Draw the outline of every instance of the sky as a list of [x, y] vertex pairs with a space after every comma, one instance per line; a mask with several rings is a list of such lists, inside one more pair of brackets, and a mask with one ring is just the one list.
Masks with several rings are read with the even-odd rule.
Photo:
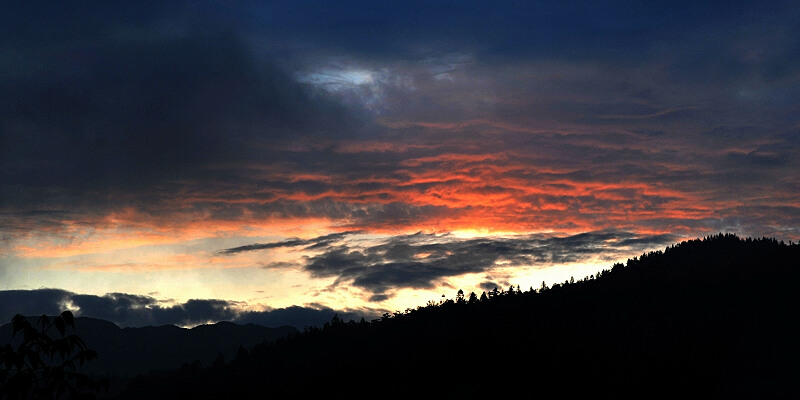
[[301, 1], [285, 2], [147, 1], [123, 3], [66, 1], [45, 5], [5, 1], [0, 7], [0, 318], [74, 310], [77, 315], [108, 319], [122, 326], [174, 324], [188, 326], [224, 320], [303, 327], [329, 320], [331, 315], [367, 319], [467, 293], [519, 285], [522, 289], [587, 277], [618, 262], [684, 240], [722, 232], [800, 241], [800, 6], [795, 2], [641, 2]]

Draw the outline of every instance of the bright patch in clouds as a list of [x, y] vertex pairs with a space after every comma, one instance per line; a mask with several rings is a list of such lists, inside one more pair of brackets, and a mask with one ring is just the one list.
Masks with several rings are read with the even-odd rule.
[[334, 66], [328, 66], [312, 72], [296, 74], [298, 82], [309, 84], [330, 93], [345, 102], [374, 111], [380, 111], [386, 106], [384, 102], [386, 94], [385, 87], [389, 83], [386, 78], [389, 73], [385, 70], [381, 71]]
[[312, 84], [333, 92], [349, 89], [355, 86], [370, 84], [374, 83], [374, 73], [366, 70], [339, 69], [329, 68], [323, 70], [306, 74], [300, 74], [298, 81]]

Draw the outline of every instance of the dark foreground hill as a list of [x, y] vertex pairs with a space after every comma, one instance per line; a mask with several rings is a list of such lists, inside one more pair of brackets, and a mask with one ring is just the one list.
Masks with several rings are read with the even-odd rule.
[[[203, 325], [190, 329], [181, 328], [171, 325], [155, 327], [129, 328], [121, 328], [110, 321], [81, 317], [75, 320], [76, 333], [98, 354], [98, 358], [87, 365], [87, 372], [97, 376], [107, 376], [130, 377], [156, 370], [178, 369], [184, 364], [199, 360], [202, 365], [211, 365], [220, 353], [229, 360], [235, 357], [240, 346], [249, 347], [265, 341], [273, 341], [298, 331], [292, 327], [270, 328], [250, 324], [246, 325], [239, 325], [228, 322], [222, 322], [211, 325]], [[0, 325], [0, 344], [21, 342], [21, 333], [13, 338], [10, 324]], [[38, 318], [32, 317], [28, 321], [35, 322]]]
[[767, 239], [745, 240], [728, 234], [690, 241], [616, 265], [594, 277], [538, 290], [493, 292], [480, 299], [466, 296], [393, 315], [371, 322], [346, 322], [335, 319], [321, 329], [313, 329], [258, 349], [227, 364], [203, 368], [196, 366], [133, 380], [123, 398], [276, 398], [322, 396], [338, 398], [406, 397], [425, 398], [583, 397], [588, 398], [800, 398], [800, 351], [797, 326], [800, 274], [800, 247]]

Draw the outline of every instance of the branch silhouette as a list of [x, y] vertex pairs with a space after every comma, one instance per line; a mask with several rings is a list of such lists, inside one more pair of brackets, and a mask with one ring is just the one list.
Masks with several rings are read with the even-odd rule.
[[35, 326], [23, 315], [18, 314], [12, 318], [13, 335], [21, 334], [23, 341], [15, 348], [10, 343], [0, 350], [0, 399], [59, 399], [96, 398], [95, 393], [102, 391], [108, 392], [108, 381], [104, 379], [96, 380], [80, 371], [80, 367], [97, 358], [96, 352], [88, 348], [82, 339], [74, 333], [74, 315], [69, 311], [64, 311], [58, 316], [51, 318], [45, 315], [39, 317]]

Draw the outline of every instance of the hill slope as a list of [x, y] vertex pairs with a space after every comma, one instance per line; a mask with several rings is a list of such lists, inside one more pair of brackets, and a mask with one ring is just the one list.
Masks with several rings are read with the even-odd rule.
[[744, 240], [728, 234], [685, 242], [661, 252], [647, 254], [585, 280], [536, 291], [501, 291], [483, 300], [444, 301], [367, 324], [335, 320], [325, 326], [261, 348], [224, 366], [185, 369], [135, 380], [123, 398], [163, 398], [196, 397], [237, 398], [325, 395], [356, 397], [393, 396], [481, 398], [486, 396], [567, 397], [607, 395], [642, 398], [798, 398], [798, 331], [794, 323], [798, 301], [800, 247], [766, 239]]
[[[89, 372], [100, 376], [117, 375], [123, 377], [148, 373], [153, 370], [177, 369], [184, 364], [198, 360], [204, 365], [210, 365], [221, 352], [228, 361], [235, 356], [240, 345], [247, 347], [266, 341], [272, 341], [297, 332], [294, 327], [269, 328], [250, 324], [246, 325], [239, 325], [228, 322], [222, 322], [211, 325], [203, 325], [190, 329], [181, 328], [171, 325], [157, 327], [127, 328], [120, 328], [112, 322], [92, 318], [80, 317], [75, 320], [76, 332], [89, 347], [98, 353], [98, 359], [89, 364]], [[0, 344], [20, 342], [21, 337], [12, 338], [12, 329], [10, 324], [0, 325]], [[27, 319], [32, 322], [36, 321], [36, 317]]]

